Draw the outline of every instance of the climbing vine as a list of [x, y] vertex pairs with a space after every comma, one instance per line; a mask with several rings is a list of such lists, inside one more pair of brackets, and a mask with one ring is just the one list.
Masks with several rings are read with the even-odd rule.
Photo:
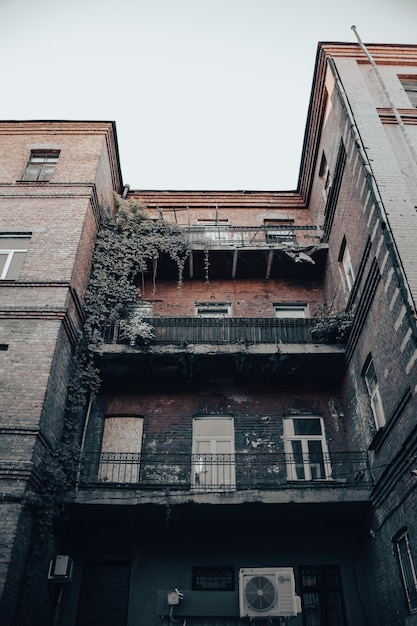
[[[24, 497], [24, 503], [32, 518], [32, 549], [27, 570], [27, 577], [35, 578], [29, 573], [35, 569], [30, 565], [40, 558], [39, 549], [47, 556], [46, 546], [52, 541], [54, 521], [57, 517], [60, 498], [75, 484], [79, 467], [81, 437], [85, 413], [89, 399], [97, 395], [100, 387], [100, 374], [94, 363], [94, 350], [102, 341], [101, 328], [107, 323], [121, 318], [123, 331], [133, 342], [141, 339], [145, 342], [152, 338], [152, 328], [144, 320], [139, 308], [135, 310], [135, 304], [140, 296], [140, 290], [136, 284], [139, 276], [152, 266], [154, 285], [157, 278], [158, 262], [162, 253], [166, 254], [176, 263], [178, 270], [178, 285], [182, 283], [185, 262], [190, 252], [190, 247], [178, 225], [159, 219], [151, 219], [145, 207], [135, 199], [125, 200], [116, 194], [115, 199], [117, 210], [115, 219], [103, 218], [96, 240], [89, 283], [85, 296], [84, 307], [85, 319], [71, 366], [62, 433], [59, 443], [54, 450], [50, 451], [39, 470], [39, 489], [28, 489]], [[25, 609], [22, 603], [19, 618], [22, 624], [30, 623], [30, 616], [24, 615]], [[31, 580], [31, 589], [39, 588], [35, 580]]]

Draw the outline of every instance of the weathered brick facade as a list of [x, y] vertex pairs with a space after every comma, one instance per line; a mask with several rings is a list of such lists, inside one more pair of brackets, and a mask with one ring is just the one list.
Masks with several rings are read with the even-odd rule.
[[[180, 285], [176, 265], [163, 253], [135, 278], [139, 305], [155, 335], [147, 344], [128, 343], [115, 319], [110, 320], [93, 355], [102, 377], [100, 393], [87, 404], [78, 433], [81, 455], [75, 488], [60, 495], [61, 508], [46, 546], [37, 546], [38, 527], [31, 497], [42, 494], [41, 471], [47, 455], [60, 442], [73, 353], [83, 320], [83, 303], [101, 213], [113, 212], [113, 191], [122, 192], [114, 125], [102, 122], [11, 122], [1, 124], [0, 246], [20, 234], [28, 248], [17, 278], [0, 280], [1, 405], [0, 410], [1, 549], [2, 621], [9, 626], [52, 624], [56, 626], [163, 624], [184, 619], [195, 626], [249, 624], [239, 572], [248, 567], [268, 578], [267, 568], [291, 567], [302, 610], [290, 622], [296, 626], [400, 626], [417, 624], [416, 429], [415, 425], [417, 357], [416, 163], [410, 145], [417, 145], [417, 117], [402, 80], [417, 83], [417, 47], [373, 45], [369, 47], [405, 128], [400, 127], [377, 75], [359, 45], [319, 44], [297, 191], [124, 191], [128, 199], [141, 202], [152, 219], [178, 224], [191, 248]], [[25, 168], [32, 150], [41, 155], [48, 151], [60, 156], [49, 182], [25, 182]], [[58, 554], [70, 556], [74, 565], [70, 582], [61, 585], [47, 580], [48, 563]], [[280, 590], [267, 608], [251, 605], [252, 617], [279, 623]], [[330, 320], [342, 312], [351, 322], [348, 337], [339, 342], [331, 333]], [[185, 595], [171, 614], [166, 592], [180, 588]]]
[[[50, 545], [37, 546], [32, 515], [25, 499], [28, 492], [42, 495], [39, 474], [46, 455], [55, 448], [60, 437], [72, 356], [82, 321], [82, 302], [87, 282], [100, 213], [113, 205], [112, 190], [121, 191], [113, 126], [109, 123], [4, 122], [0, 126], [1, 141], [0, 156], [0, 235], [14, 241], [16, 237], [27, 234], [27, 252], [17, 280], [8, 280], [7, 274], [0, 283], [0, 342], [6, 349], [1, 352], [0, 459], [0, 488], [3, 500], [0, 505], [2, 574], [1, 619], [3, 624], [27, 623], [22, 611], [23, 602], [33, 602], [32, 620], [34, 624], [49, 619], [52, 613], [49, 605], [52, 598], [46, 579], [45, 570], [54, 547], [53, 537]], [[59, 158], [53, 177], [49, 182], [27, 182], [23, 180], [25, 168], [32, 150], [59, 150]], [[38, 563], [30, 557], [37, 553]]]

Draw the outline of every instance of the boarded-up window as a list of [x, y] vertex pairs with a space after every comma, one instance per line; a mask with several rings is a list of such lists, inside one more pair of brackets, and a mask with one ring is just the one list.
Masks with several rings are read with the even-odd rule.
[[100, 460], [99, 473], [99, 480], [115, 483], [136, 483], [139, 481], [140, 469], [140, 459], [142, 442], [143, 424], [143, 418], [137, 417], [109, 417], [105, 419]]
[[78, 609], [77, 626], [126, 626], [127, 622], [130, 578], [130, 563], [122, 562], [115, 563], [84, 563]]

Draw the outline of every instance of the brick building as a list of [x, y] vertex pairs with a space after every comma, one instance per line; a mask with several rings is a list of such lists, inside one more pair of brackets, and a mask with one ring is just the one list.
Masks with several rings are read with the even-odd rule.
[[[297, 190], [292, 192], [132, 191], [122, 187], [114, 125], [103, 122], [1, 122], [0, 304], [1, 422], [2, 615], [5, 625], [52, 624], [59, 626], [158, 624], [224, 625], [289, 621], [295, 626], [396, 626], [417, 624], [416, 529], [417, 429], [415, 424], [417, 263], [414, 250], [417, 196], [417, 46], [369, 45], [370, 59], [358, 44], [319, 44]], [[76, 436], [82, 450], [75, 486], [60, 494], [58, 514], [47, 541], [40, 547], [33, 495], [42, 498], [46, 484], [42, 468], [62, 437], [71, 362], [84, 317], [83, 303], [100, 216], [114, 214], [113, 190], [145, 206], [153, 223], [176, 224], [190, 247], [180, 287], [173, 261], [164, 253], [137, 276], [138, 296], [136, 308], [152, 329], [153, 339], [145, 345], [127, 341], [118, 318], [111, 315], [93, 354], [102, 379], [101, 390], [86, 403]]]

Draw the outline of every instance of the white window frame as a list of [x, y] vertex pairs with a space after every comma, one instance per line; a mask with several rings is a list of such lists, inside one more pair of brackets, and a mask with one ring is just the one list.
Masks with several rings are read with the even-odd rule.
[[[284, 447], [286, 455], [287, 476], [287, 480], [292, 481], [306, 481], [331, 480], [331, 467], [324, 427], [324, 422], [322, 417], [315, 415], [298, 415], [296, 416], [288, 416], [283, 418], [284, 442]], [[294, 426], [295, 420], [318, 420], [320, 425], [320, 434], [297, 434]], [[320, 442], [321, 446], [321, 457], [320, 462], [312, 461], [309, 445], [310, 442]], [[296, 447], [301, 449], [296, 451]], [[292, 445], [296, 442], [297, 445]]]
[[411, 77], [399, 77], [400, 82], [408, 97], [410, 101], [410, 103], [413, 108], [417, 108], [417, 76]]
[[[214, 492], [234, 491], [236, 487], [235, 462], [234, 421], [232, 417], [226, 416], [202, 416], [193, 418], [192, 461], [191, 465], [192, 469], [191, 484], [193, 491]], [[220, 448], [228, 452], [219, 452]]]
[[352, 264], [350, 253], [346, 243], [345, 244], [342, 255], [341, 262], [346, 283], [348, 291], [351, 292], [355, 280], [355, 276]]
[[100, 481], [112, 483], [135, 484], [139, 483], [140, 473], [140, 458], [142, 446], [143, 430], [144, 418], [135, 416], [109, 416], [105, 418], [104, 423], [98, 477]]
[[229, 302], [195, 302], [195, 316], [201, 318], [224, 318], [232, 316], [232, 304]]
[[296, 319], [304, 319], [309, 317], [309, 307], [307, 303], [273, 303], [274, 315], [276, 318], [283, 319], [289, 318]]
[[366, 367], [363, 374], [368, 392], [369, 397], [374, 418], [377, 429], [381, 428], [386, 424], [386, 420], [381, 398], [379, 387], [378, 379], [376, 375], [374, 363], [371, 357]]
[[324, 200], [327, 200], [332, 184], [332, 179], [326, 157], [323, 150], [319, 171], [319, 176], [323, 184], [322, 193]]
[[394, 544], [399, 564], [403, 586], [406, 597], [408, 608], [410, 613], [417, 613], [417, 575], [414, 561], [410, 546], [408, 531], [405, 529], [394, 538]]
[[22, 178], [23, 181], [30, 182], [49, 182], [54, 175], [59, 156], [59, 150], [32, 150], [24, 171]]
[[[15, 280], [24, 262], [25, 256], [28, 250], [27, 247], [27, 243], [30, 239], [30, 235], [19, 235], [10, 234], [6, 235], [0, 235], [0, 254], [2, 257], [6, 257], [0, 270], [0, 280]], [[16, 267], [12, 267], [17, 260]], [[13, 276], [10, 275], [12, 270]]]

